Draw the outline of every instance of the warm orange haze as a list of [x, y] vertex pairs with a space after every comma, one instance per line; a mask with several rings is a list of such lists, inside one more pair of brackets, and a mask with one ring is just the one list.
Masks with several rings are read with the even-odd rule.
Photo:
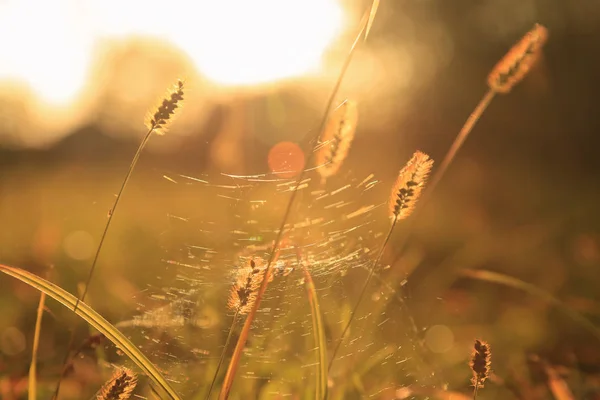
[[527, 0], [172, 0], [0, 0], [0, 400], [232, 400], [236, 399], [397, 400], [600, 400], [600, 185], [598, 94], [600, 90], [600, 3]]

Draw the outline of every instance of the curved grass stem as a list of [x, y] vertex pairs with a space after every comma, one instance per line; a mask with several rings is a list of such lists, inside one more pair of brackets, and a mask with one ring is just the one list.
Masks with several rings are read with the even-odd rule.
[[[181, 399], [162, 374], [137, 346], [132, 343], [126, 336], [88, 305], [81, 301], [75, 314], [91, 325], [113, 343], [141, 369], [168, 398], [175, 400]], [[36, 275], [21, 269], [7, 266], [0, 264], [0, 271], [19, 280], [24, 283], [36, 289], [57, 301], [69, 309], [74, 310], [76, 299], [73, 295], [56, 285]]]

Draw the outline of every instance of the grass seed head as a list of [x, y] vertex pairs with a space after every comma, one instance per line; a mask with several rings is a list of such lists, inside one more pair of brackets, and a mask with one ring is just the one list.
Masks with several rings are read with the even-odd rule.
[[433, 160], [431, 160], [427, 154], [417, 151], [399, 173], [398, 177], [393, 187], [389, 202], [389, 209], [391, 217], [397, 221], [407, 218], [412, 212], [421, 193], [433, 165]]
[[332, 113], [320, 137], [321, 144], [317, 151], [316, 158], [316, 162], [319, 167], [317, 170], [322, 178], [327, 178], [336, 174], [347, 155], [355, 133], [358, 118], [357, 103], [351, 100], [346, 100], [337, 108]]
[[260, 259], [254, 258], [249, 261], [247, 265], [236, 272], [236, 280], [232, 286], [228, 302], [228, 307], [233, 311], [243, 315], [249, 312], [256, 301], [257, 293], [264, 278], [264, 262]]
[[146, 124], [148, 128], [159, 134], [164, 134], [168, 122], [174, 120], [174, 115], [178, 108], [180, 108], [183, 100], [183, 89], [184, 83], [182, 80], [178, 80], [177, 84], [171, 89], [166, 97], [162, 99], [159, 105], [157, 106], [156, 111], [148, 116]]
[[491, 362], [491, 349], [488, 343], [479, 340], [475, 340], [474, 347], [470, 363], [470, 367], [473, 373], [473, 376], [471, 380], [473, 386], [482, 387], [485, 380], [489, 377]]
[[127, 368], [119, 368], [114, 373], [110, 379], [103, 385], [97, 397], [98, 400], [122, 400], [129, 399], [137, 384], [137, 375]]
[[508, 93], [516, 84], [522, 80], [540, 56], [542, 48], [547, 39], [548, 34], [546, 28], [539, 24], [535, 24], [535, 26], [517, 43], [510, 50], [496, 65], [488, 76], [488, 84], [490, 88], [497, 92], [504, 93]]

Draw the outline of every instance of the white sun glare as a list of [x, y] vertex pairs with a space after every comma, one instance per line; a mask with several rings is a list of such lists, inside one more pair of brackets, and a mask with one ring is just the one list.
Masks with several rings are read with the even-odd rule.
[[169, 2], [150, 0], [5, 0], [0, 2], [0, 81], [6, 79], [21, 81], [27, 84], [43, 99], [54, 104], [67, 103], [77, 95], [85, 83], [96, 41], [106, 37], [148, 36], [167, 41], [186, 52], [201, 74], [220, 85], [251, 85], [271, 82], [304, 74], [319, 67], [323, 52], [341, 30], [343, 13], [338, 0], [173, 0]]
[[63, 104], [72, 99], [84, 85], [91, 57], [93, 41], [83, 22], [77, 18], [77, 9], [73, 2], [65, 1], [9, 0], [0, 2], [0, 80], [6, 79], [23, 82], [31, 87], [42, 99], [55, 104]]

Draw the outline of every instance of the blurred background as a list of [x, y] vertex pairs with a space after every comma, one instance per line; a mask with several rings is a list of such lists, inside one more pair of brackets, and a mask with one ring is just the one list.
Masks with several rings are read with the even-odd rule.
[[[168, 327], [134, 327], [130, 336], [151, 352], [161, 367], [181, 379], [191, 353], [209, 381], [230, 323], [224, 308], [233, 265], [245, 245], [267, 243], [280, 221], [290, 191], [269, 174], [277, 169], [278, 151], [292, 149], [290, 163], [304, 166], [328, 97], [369, 2], [360, 0], [143, 1], [0, 0], [0, 263], [17, 266], [50, 279], [73, 294], [84, 281], [114, 197], [145, 130], [144, 119], [178, 78], [186, 79], [184, 108], [165, 136], [152, 136], [127, 188], [101, 256], [87, 301], [114, 324], [191, 296], [198, 312], [194, 331], [165, 333]], [[384, 203], [398, 171], [418, 148], [440, 161], [470, 112], [486, 91], [486, 75], [511, 46], [538, 21], [549, 29], [549, 39], [538, 64], [510, 94], [496, 96], [431, 199], [410, 225], [410, 235], [401, 255], [393, 239], [384, 255], [382, 278], [389, 284], [373, 283], [372, 292], [392, 301], [372, 315], [364, 304], [363, 326], [377, 326], [391, 318], [397, 325], [361, 333], [374, 366], [351, 379], [338, 370], [330, 382], [338, 398], [407, 398], [420, 395], [408, 386], [418, 380], [426, 388], [442, 388], [435, 380], [440, 375], [452, 391], [469, 393], [468, 356], [475, 337], [492, 343], [496, 378], [480, 394], [486, 398], [550, 398], [548, 367], [560, 374], [579, 398], [600, 399], [600, 342], [554, 307], [527, 292], [465, 277], [463, 269], [487, 269], [516, 277], [550, 293], [594, 323], [600, 322], [600, 249], [599, 118], [594, 105], [600, 89], [600, 4], [591, 1], [529, 0], [395, 0], [382, 1], [368, 41], [359, 47], [335, 103], [351, 98], [358, 102], [359, 120], [355, 141], [340, 175], [323, 184], [313, 178], [310, 194], [330, 193], [349, 184], [341, 199], [355, 209], [374, 206], [356, 225], [360, 234], [347, 232], [333, 250], [354, 247], [364, 254], [347, 267], [317, 269], [316, 281], [322, 285], [332, 344], [341, 331], [335, 316], [355, 302], [368, 265], [388, 225]], [[38, 293], [8, 277], [0, 277], [0, 398], [24, 398]], [[53, 390], [76, 318], [49, 300], [40, 347], [40, 380], [47, 393]], [[300, 380], [293, 370], [281, 381], [272, 365], [255, 372], [271, 379], [259, 384], [247, 371], [237, 391], [246, 398], [302, 397], [300, 381], [312, 379], [306, 367]], [[82, 358], [65, 383], [63, 398], [88, 398], [105, 378], [88, 358]], [[426, 368], [437, 371], [435, 379], [412, 366], [399, 371], [404, 349], [396, 355], [398, 363], [385, 363], [389, 346], [411, 349], [421, 340], [429, 354]], [[275, 321], [296, 315], [299, 326], [311, 327], [307, 310], [276, 297], [292, 289], [281, 287], [271, 299]], [[337, 221], [339, 203], [310, 207], [311, 197], [303, 195], [292, 223], [322, 216]], [[284, 352], [296, 349], [301, 360], [303, 337], [290, 335], [287, 347], [275, 342], [271, 362], [281, 362]], [[404, 316], [392, 297], [403, 296], [420, 330], [415, 334], [401, 324]], [[195, 394], [194, 376], [188, 376], [177, 386], [186, 396]], [[360, 363], [361, 352], [347, 346], [345, 363]], [[303, 299], [302, 286], [296, 285], [291, 299]], [[116, 351], [105, 360], [122, 364]], [[84, 340], [87, 332], [78, 332], [78, 343]]]

